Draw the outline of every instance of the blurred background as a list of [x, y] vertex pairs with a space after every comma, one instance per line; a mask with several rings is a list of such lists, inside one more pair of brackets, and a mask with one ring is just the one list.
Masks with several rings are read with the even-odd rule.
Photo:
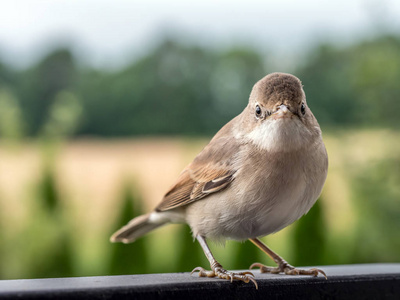
[[[244, 108], [253, 84], [268, 73], [276, 71], [293, 73], [302, 80], [309, 105], [320, 122], [330, 159], [328, 178], [320, 199], [305, 217], [278, 233], [262, 239], [293, 265], [318, 265], [400, 261], [400, 121], [400, 2], [364, 0], [352, 1], [277, 1], [204, 1], [193, 3], [182, 1], [80, 1], [76, 0], [42, 1], [3, 1], [0, 15], [0, 279], [78, 276], [188, 271], [199, 265], [209, 267], [200, 246], [194, 243], [187, 225], [171, 225], [157, 230], [131, 245], [109, 244], [109, 236], [131, 218], [154, 207], [181, 171], [206, 144], [216, 131]], [[244, 269], [256, 261], [274, 264], [249, 242], [228, 242], [225, 247], [211, 245], [217, 259], [228, 269]]]

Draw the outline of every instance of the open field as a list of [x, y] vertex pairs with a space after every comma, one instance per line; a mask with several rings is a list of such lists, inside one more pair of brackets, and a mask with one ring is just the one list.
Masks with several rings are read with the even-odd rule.
[[[106, 274], [105, 263], [110, 253], [109, 234], [116, 229], [117, 218], [121, 208], [122, 189], [129, 183], [143, 199], [143, 210], [147, 211], [154, 207], [181, 171], [205, 145], [209, 139], [159, 138], [139, 138], [135, 139], [113, 140], [88, 139], [72, 141], [61, 145], [55, 157], [54, 166], [56, 188], [60, 195], [62, 220], [66, 220], [66, 228], [72, 233], [75, 275], [89, 275]], [[337, 242], [350, 244], [358, 227], [360, 217], [353, 200], [354, 196], [353, 186], [354, 178], [369, 171], [377, 162], [400, 159], [400, 133], [386, 130], [364, 131], [328, 132], [324, 136], [330, 160], [330, 165], [327, 182], [323, 191], [321, 205], [326, 226], [327, 245], [343, 250]], [[9, 263], [3, 265], [1, 275], [5, 278], [30, 277], [19, 260], [19, 255], [23, 255], [23, 249], [13, 249], [22, 245], [24, 241], [36, 242], [34, 236], [26, 236], [22, 234], [34, 235], [35, 231], [25, 229], [33, 224], [43, 222], [44, 215], [40, 213], [40, 201], [37, 190], [37, 186], [43, 173], [45, 153], [37, 142], [28, 141], [17, 145], [0, 144], [0, 234], [7, 245], [3, 245], [2, 258]], [[174, 234], [179, 226], [169, 226], [150, 234], [148, 246], [151, 259], [149, 270], [155, 272], [168, 271], [176, 259], [174, 242], [177, 238]], [[281, 232], [267, 238], [270, 245], [289, 260], [293, 253], [289, 245], [293, 228], [291, 226]], [[217, 257], [223, 257], [222, 262], [229, 264], [234, 258], [224, 255], [237, 250], [230, 241], [226, 247], [214, 247]], [[329, 261], [347, 263], [350, 258], [345, 253]], [[46, 233], [50, 236], [56, 236], [60, 229], [51, 224], [52, 229]], [[400, 182], [392, 187], [397, 192], [400, 188]], [[394, 170], [388, 170], [388, 174], [392, 174]], [[42, 251], [40, 247], [36, 251]]]

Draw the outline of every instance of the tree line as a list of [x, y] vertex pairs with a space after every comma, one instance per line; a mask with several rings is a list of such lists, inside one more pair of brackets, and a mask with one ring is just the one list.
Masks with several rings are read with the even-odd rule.
[[[277, 70], [268, 65], [267, 57], [254, 49], [236, 47], [222, 52], [196, 46], [184, 45], [172, 40], [165, 40], [142, 57], [127, 64], [124, 68], [114, 71], [93, 68], [78, 62], [68, 48], [56, 49], [27, 69], [18, 70], [0, 62], [0, 110], [14, 112], [17, 123], [24, 135], [37, 136], [45, 130], [55, 109], [60, 118], [74, 123], [73, 135], [123, 136], [142, 135], [205, 135], [212, 134], [244, 108], [253, 84], [266, 74]], [[337, 46], [333, 44], [321, 44], [309, 50], [306, 56], [290, 71], [302, 80], [309, 104], [323, 127], [399, 127], [397, 113], [400, 109], [400, 37], [383, 35], [347, 46]]]

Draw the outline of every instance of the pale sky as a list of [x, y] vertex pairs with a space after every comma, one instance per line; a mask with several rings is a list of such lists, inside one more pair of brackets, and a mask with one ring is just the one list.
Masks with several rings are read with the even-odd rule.
[[67, 41], [74, 45], [75, 52], [84, 60], [91, 64], [102, 66], [121, 64], [128, 58], [143, 54], [166, 33], [175, 32], [191, 42], [218, 48], [236, 44], [248, 44], [261, 51], [269, 50], [276, 53], [292, 55], [306, 47], [317, 39], [331, 40], [349, 42], [373, 34], [379, 26], [393, 32], [400, 32], [400, 0], [303, 0], [263, 0], [229, 1], [225, 0], [179, 1], [149, 0], [145, 1], [119, 0], [3, 0], [0, 7], [0, 59], [22, 66], [27, 65], [48, 51], [48, 46]]

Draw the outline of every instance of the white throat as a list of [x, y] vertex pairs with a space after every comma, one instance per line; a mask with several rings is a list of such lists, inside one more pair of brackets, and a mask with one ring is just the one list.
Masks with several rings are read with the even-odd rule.
[[304, 147], [311, 142], [312, 134], [310, 131], [298, 118], [294, 117], [295, 118], [272, 119], [268, 119], [251, 131], [247, 136], [247, 137], [253, 144], [262, 149], [271, 152], [286, 152], [296, 150]]

